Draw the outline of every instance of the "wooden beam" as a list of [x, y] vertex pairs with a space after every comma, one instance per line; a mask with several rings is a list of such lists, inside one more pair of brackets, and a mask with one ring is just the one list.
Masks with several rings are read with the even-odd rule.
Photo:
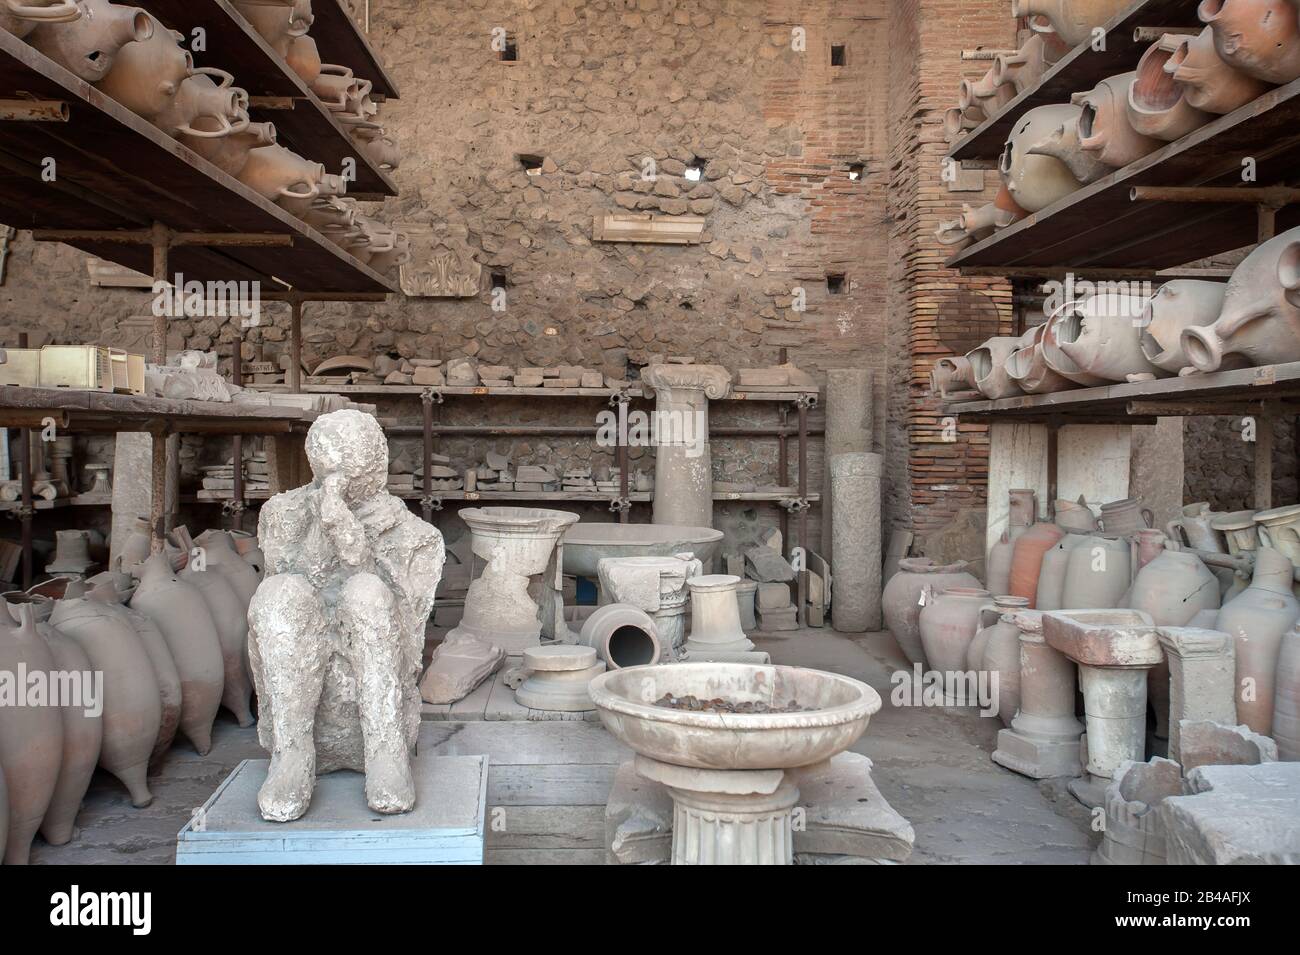
[[1300, 189], [1278, 186], [1261, 187], [1161, 186], [1146, 186], [1139, 185], [1130, 188], [1130, 200], [1135, 201], [1149, 201], [1199, 203], [1291, 204], [1300, 201]]
[[33, 122], [68, 122], [70, 115], [69, 105], [65, 101], [44, 100], [0, 99], [0, 121]]
[[1274, 426], [1275, 414], [1271, 407], [1265, 407], [1255, 417], [1254, 482], [1254, 507], [1256, 511], [1272, 508], [1273, 451], [1274, 447]]

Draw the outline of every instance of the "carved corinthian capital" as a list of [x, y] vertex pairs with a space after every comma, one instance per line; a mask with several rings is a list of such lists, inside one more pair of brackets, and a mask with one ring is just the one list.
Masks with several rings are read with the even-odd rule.
[[657, 364], [643, 368], [641, 379], [644, 388], [649, 395], [659, 391], [671, 393], [679, 391], [702, 391], [708, 399], [718, 400], [724, 398], [729, 392], [733, 376], [722, 366], [711, 365]]

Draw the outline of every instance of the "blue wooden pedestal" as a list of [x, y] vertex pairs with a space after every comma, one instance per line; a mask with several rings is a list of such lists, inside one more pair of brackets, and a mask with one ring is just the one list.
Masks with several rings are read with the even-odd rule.
[[413, 763], [418, 796], [413, 812], [386, 816], [366, 806], [363, 775], [341, 770], [318, 778], [310, 809], [301, 819], [286, 824], [262, 820], [255, 797], [265, 779], [269, 760], [246, 760], [239, 765], [178, 834], [176, 863], [192, 865], [410, 864], [414, 865], [483, 864], [488, 757], [484, 756], [417, 756]]

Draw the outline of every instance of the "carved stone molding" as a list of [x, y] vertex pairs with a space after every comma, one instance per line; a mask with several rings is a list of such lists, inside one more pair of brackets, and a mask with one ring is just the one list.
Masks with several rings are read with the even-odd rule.
[[706, 219], [694, 216], [663, 216], [651, 214], [611, 214], [595, 215], [593, 226], [593, 237], [595, 241], [663, 244], [697, 244], [701, 243]]
[[437, 226], [426, 223], [402, 222], [396, 226], [409, 236], [411, 260], [400, 267], [400, 285], [403, 292], [409, 297], [433, 297], [466, 298], [478, 296], [481, 289], [482, 265], [474, 259], [472, 250], [467, 242], [468, 231], [462, 226]]

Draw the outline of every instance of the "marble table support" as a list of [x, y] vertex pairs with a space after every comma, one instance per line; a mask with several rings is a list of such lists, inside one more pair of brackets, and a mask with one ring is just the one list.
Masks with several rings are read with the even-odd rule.
[[754, 651], [754, 645], [746, 636], [741, 626], [736, 590], [740, 578], [730, 575], [703, 575], [686, 580], [691, 595], [692, 621], [691, 631], [684, 648], [695, 659], [709, 659], [708, 654], [716, 652], [727, 653]]
[[656, 364], [643, 369], [641, 378], [644, 389], [655, 396], [655, 485], [652, 514], [652, 523], [713, 527], [712, 474], [708, 424], [708, 402], [726, 397], [731, 383], [731, 374], [719, 365]]
[[1181, 763], [1181, 735], [1180, 724], [1183, 720], [1208, 721], [1231, 726], [1236, 723], [1235, 694], [1235, 647], [1233, 638], [1229, 634], [1219, 631], [1186, 627], [1163, 627], [1158, 630], [1159, 641], [1167, 656], [1170, 676], [1169, 757]]

